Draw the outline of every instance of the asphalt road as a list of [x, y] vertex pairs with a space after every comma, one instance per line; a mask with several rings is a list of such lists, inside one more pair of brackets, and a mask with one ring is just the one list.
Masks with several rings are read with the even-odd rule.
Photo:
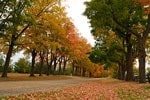
[[25, 93], [36, 92], [41, 91], [54, 90], [61, 89], [67, 87], [74, 86], [84, 83], [96, 80], [100, 80], [97, 78], [71, 78], [73, 79], [61, 80], [48, 80], [42, 81], [44, 80], [40, 81], [16, 81], [4, 82], [0, 82], [0, 96], [6, 96], [17, 95]]

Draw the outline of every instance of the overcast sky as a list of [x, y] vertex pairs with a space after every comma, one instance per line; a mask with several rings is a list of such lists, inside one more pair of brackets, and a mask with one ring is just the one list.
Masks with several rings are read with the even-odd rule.
[[85, 7], [84, 2], [87, 1], [91, 1], [89, 0], [65, 0], [66, 11], [68, 12], [68, 16], [71, 17], [71, 18], [75, 25], [81, 35], [81, 36], [85, 37], [92, 46], [94, 46], [94, 41], [93, 37], [90, 32], [90, 24], [88, 22], [88, 18], [87, 20], [86, 16], [83, 15], [84, 10], [85, 12]]

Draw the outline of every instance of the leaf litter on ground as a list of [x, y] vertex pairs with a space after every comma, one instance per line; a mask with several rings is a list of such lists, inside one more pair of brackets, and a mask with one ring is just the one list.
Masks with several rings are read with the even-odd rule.
[[117, 81], [119, 80], [111, 79], [99, 79], [101, 80], [85, 83], [83, 83], [77, 86], [74, 86], [65, 88], [58, 90], [54, 90], [44, 91], [32, 93], [24, 94], [16, 96], [13, 96], [3, 97], [2, 100], [150, 100], [150, 84], [141, 84], [133, 82]]

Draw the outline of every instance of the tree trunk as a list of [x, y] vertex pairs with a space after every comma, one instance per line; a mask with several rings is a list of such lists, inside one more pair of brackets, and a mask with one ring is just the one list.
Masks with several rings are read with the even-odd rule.
[[3, 77], [7, 77], [8, 69], [11, 57], [14, 45], [14, 43], [11, 43], [8, 50], [5, 62], [3, 71], [2, 76]]
[[53, 58], [52, 51], [51, 54], [51, 59], [49, 64], [49, 55], [47, 51], [46, 64], [47, 62], [47, 71], [46, 75], [49, 76], [52, 72], [52, 68]]
[[[125, 76], [126, 68], [126, 56], [125, 58], [123, 54], [122, 57], [121, 62], [119, 62], [118, 66], [119, 64], [119, 71], [118, 69], [119, 73], [118, 76], [119, 74], [118, 79], [123, 80], [125, 80]], [[125, 43], [125, 39], [123, 39], [122, 43], [124, 49], [126, 47]]]
[[65, 74], [66, 67], [67, 61], [65, 58], [64, 61], [63, 72]]
[[146, 82], [145, 75], [145, 60], [146, 54], [144, 46], [144, 43], [142, 42], [144, 42], [142, 37], [141, 37], [139, 38], [138, 39], [138, 52], [139, 66], [139, 83], [145, 83]]
[[83, 68], [79, 67], [79, 75], [82, 76], [82, 69]]
[[57, 57], [55, 55], [54, 60], [54, 65], [53, 74], [57, 74], [56, 73], [57, 61]]
[[43, 76], [42, 75], [43, 63], [43, 59], [41, 59], [40, 64], [39, 72], [39, 76]]
[[146, 58], [145, 46], [146, 40], [150, 32], [150, 14], [148, 14], [148, 17], [146, 29], [143, 33], [142, 35], [138, 36], [137, 35], [138, 47], [138, 52], [139, 66], [139, 83], [145, 83], [146, 82], [145, 73], [145, 56]]
[[73, 60], [72, 65], [72, 67], [71, 72], [73, 76], [75, 73], [74, 74], [75, 70], [75, 65]]
[[75, 70], [75, 74], [77, 77], [78, 73], [78, 67], [76, 65]]
[[35, 62], [35, 58], [37, 53], [35, 49], [32, 51], [32, 62], [30, 74], [30, 77], [34, 77], [35, 76], [34, 73]]
[[83, 67], [82, 70], [82, 76], [85, 77], [86, 68]]
[[127, 47], [126, 61], [126, 71], [127, 69], [126, 81], [132, 81], [133, 79], [133, 64], [132, 60], [133, 62], [132, 50], [132, 46], [130, 43]]
[[52, 65], [53, 61], [52, 58], [49, 65], [47, 61], [47, 65], [48, 69], [47, 72], [47, 76], [49, 76], [52, 71]]
[[42, 53], [41, 51], [40, 53], [40, 65], [39, 72], [39, 76], [42, 76], [43, 62], [44, 64], [44, 52]]
[[91, 79], [92, 75], [92, 72], [89, 72], [89, 76]]
[[59, 74], [61, 74], [61, 69], [62, 61], [62, 57], [60, 57], [59, 60]]
[[127, 70], [126, 79], [124, 80], [128, 81], [132, 81], [133, 79], [133, 61], [132, 63], [133, 59], [133, 57], [132, 50], [133, 52], [132, 47], [131, 38], [131, 34], [127, 33], [126, 36], [127, 49], [126, 58], [126, 72]]
[[126, 70], [126, 65], [124, 64], [127, 64], [123, 61], [121, 61], [121, 63], [117, 66], [119, 66], [118, 75], [118, 79], [120, 80], [124, 80], [125, 78], [125, 70], [126, 72], [125, 68]]

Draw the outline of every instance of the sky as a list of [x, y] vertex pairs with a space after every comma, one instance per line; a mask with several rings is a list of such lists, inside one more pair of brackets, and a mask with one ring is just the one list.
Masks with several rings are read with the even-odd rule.
[[67, 13], [68, 17], [69, 17], [71, 18], [75, 26], [78, 30], [79, 34], [84, 37], [84, 38], [88, 40], [89, 44], [90, 43], [93, 47], [95, 42], [93, 38], [93, 37], [90, 32], [90, 23], [89, 25], [87, 17], [83, 15], [83, 13], [85, 10], [86, 6], [84, 4], [85, 1], [91, 1], [89, 0], [65, 0], [65, 3], [66, 11], [68, 14]]

